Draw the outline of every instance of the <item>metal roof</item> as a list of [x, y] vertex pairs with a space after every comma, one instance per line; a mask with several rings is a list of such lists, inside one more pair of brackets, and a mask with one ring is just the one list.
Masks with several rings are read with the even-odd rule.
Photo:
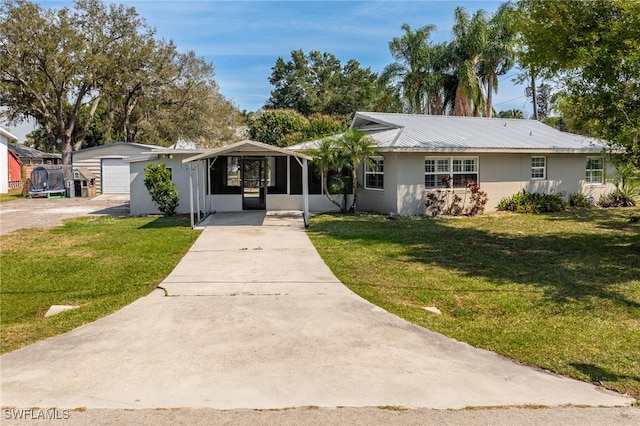
[[24, 145], [18, 144], [8, 144], [8, 149], [20, 158], [24, 158], [55, 159], [60, 159], [62, 158], [61, 154], [51, 153], [47, 153]]
[[365, 131], [375, 140], [381, 152], [388, 151], [450, 152], [463, 151], [502, 151], [575, 152], [598, 153], [607, 145], [605, 141], [575, 134], [563, 132], [534, 120], [490, 118], [433, 115], [356, 112], [350, 128]]
[[204, 153], [187, 158], [182, 160], [182, 163], [186, 163], [206, 158], [210, 158], [222, 155], [227, 155], [231, 156], [235, 155], [254, 156], [292, 156], [309, 160], [313, 159], [310, 156], [275, 146], [255, 141], [245, 140], [228, 145], [215, 149], [209, 150]]

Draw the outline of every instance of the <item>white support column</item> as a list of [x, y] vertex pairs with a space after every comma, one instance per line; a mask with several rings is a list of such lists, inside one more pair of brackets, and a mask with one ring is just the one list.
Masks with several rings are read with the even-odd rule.
[[190, 211], [190, 216], [191, 228], [195, 228], [194, 217], [193, 195], [193, 168], [191, 164], [188, 165], [189, 169], [189, 189]]
[[195, 192], [196, 200], [196, 207], [197, 223], [200, 223], [201, 219], [200, 197], [200, 190], [199, 192], [200, 184], [200, 177], [199, 168], [200, 160], [198, 160], [194, 166], [195, 170], [196, 178], [196, 188]]
[[309, 227], [309, 214], [308, 181], [308, 161], [305, 157], [303, 160], [302, 175], [302, 181], [303, 186], [302, 190], [303, 194], [303, 214], [305, 227]]

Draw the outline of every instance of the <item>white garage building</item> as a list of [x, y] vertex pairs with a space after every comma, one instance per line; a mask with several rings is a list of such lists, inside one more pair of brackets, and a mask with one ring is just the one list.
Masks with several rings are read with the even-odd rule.
[[73, 168], [85, 167], [97, 177], [96, 182], [96, 192], [103, 194], [124, 193], [130, 193], [130, 176], [129, 165], [125, 160], [133, 156], [139, 156], [141, 152], [150, 150], [158, 147], [155, 146], [131, 143], [118, 142], [79, 150], [72, 153], [72, 162]]

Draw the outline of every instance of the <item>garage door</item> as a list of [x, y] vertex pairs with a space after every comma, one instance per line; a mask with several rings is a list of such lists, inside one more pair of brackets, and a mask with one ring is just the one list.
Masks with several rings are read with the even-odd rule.
[[123, 162], [123, 159], [119, 158], [115, 159], [102, 159], [102, 194], [113, 193], [130, 193], [130, 185], [129, 164]]

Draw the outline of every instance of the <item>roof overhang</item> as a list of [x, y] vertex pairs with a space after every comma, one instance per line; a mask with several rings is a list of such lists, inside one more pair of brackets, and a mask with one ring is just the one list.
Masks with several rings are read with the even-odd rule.
[[17, 142], [18, 138], [17, 137], [8, 131], [1, 127], [0, 128], [0, 134], [4, 136], [8, 139], [11, 140], [16, 140]]
[[200, 154], [183, 159], [181, 163], [188, 163], [196, 161], [225, 155], [226, 156], [290, 156], [308, 160], [312, 160], [311, 156], [294, 151], [255, 141], [246, 140], [218, 148], [210, 150]]
[[465, 148], [456, 148], [448, 147], [442, 148], [432, 147], [407, 147], [403, 148], [395, 147], [379, 147], [375, 150], [381, 153], [418, 153], [429, 154], [436, 153], [440, 154], [453, 153], [483, 153], [506, 154], [518, 154], [522, 153], [527, 154], [597, 154], [602, 153], [605, 147], [594, 147], [577, 149], [557, 148], [559, 149], [547, 148], [473, 148], [469, 147]]

